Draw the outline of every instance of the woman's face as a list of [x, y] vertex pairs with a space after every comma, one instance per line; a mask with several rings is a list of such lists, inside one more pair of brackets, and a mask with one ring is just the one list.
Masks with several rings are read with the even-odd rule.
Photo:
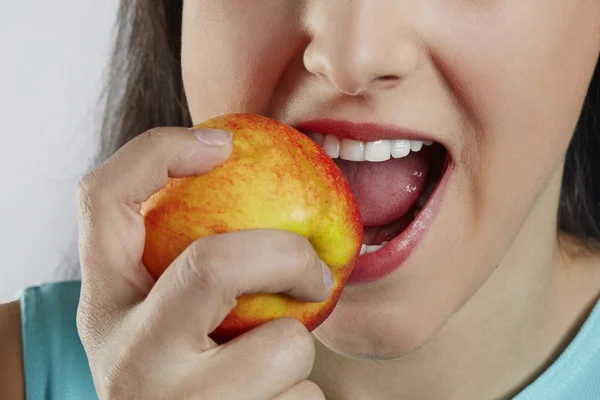
[[[568, 0], [549, 3], [545, 0], [325, 0], [184, 0], [182, 67], [188, 102], [195, 124], [221, 114], [243, 112], [267, 115], [294, 126], [309, 120], [324, 119], [395, 126], [399, 140], [408, 129], [444, 146], [451, 160], [444, 189], [436, 198], [438, 204], [424, 234], [400, 268], [377, 281], [348, 286], [333, 314], [314, 334], [336, 351], [371, 357], [402, 355], [424, 344], [473, 296], [497, 267], [502, 268], [526, 225], [537, 224], [540, 229], [553, 230], [562, 160], [579, 114], [600, 49], [600, 2], [596, 0]], [[357, 174], [351, 182], [367, 225], [389, 223], [390, 215], [378, 216], [374, 209], [390, 214], [397, 198], [406, 198], [397, 187], [421, 164], [393, 159], [377, 163], [340, 161], [346, 174]], [[370, 142], [382, 138], [383, 129], [373, 125], [364, 135]], [[544, 218], [532, 218], [536, 212]]]

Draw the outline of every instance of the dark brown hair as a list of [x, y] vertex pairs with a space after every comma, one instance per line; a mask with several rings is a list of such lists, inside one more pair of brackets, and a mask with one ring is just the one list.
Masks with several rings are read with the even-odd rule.
[[[190, 126], [191, 122], [183, 87], [180, 60], [182, 9], [182, 0], [129, 0], [121, 2], [118, 18], [116, 42], [109, 71], [108, 83], [105, 95], [105, 116], [100, 137], [100, 148], [95, 164], [102, 162], [120, 147], [140, 133], [158, 126]], [[600, 62], [596, 68], [577, 127], [567, 152], [558, 215], [558, 229], [575, 237], [590, 249], [600, 248]]]
[[115, 45], [108, 71], [108, 80], [104, 95], [104, 118], [100, 135], [99, 151], [96, 160], [96, 164], [101, 163], [119, 148], [137, 135], [155, 127], [164, 126], [190, 126], [191, 122], [184, 92], [180, 61], [181, 33], [183, 0], [125, 0], [120, 3], [117, 20]]

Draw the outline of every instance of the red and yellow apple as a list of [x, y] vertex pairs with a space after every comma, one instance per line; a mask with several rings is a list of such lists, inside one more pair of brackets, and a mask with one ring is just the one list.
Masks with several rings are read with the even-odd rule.
[[156, 279], [194, 240], [211, 235], [256, 228], [271, 228], [287, 230], [306, 236], [319, 256], [330, 268], [335, 281], [333, 291], [329, 299], [319, 303], [301, 302], [283, 294], [249, 294], [239, 297], [235, 307], [211, 336], [222, 341], [235, 337], [264, 322], [283, 316], [297, 318], [311, 331], [328, 317], [334, 307], [358, 257], [362, 241], [363, 227], [358, 208], [347, 181], [331, 158], [314, 142], [305, 135], [291, 127], [269, 118], [248, 114], [235, 114], [217, 117], [195, 126], [227, 130], [233, 133], [233, 150], [230, 158], [223, 165], [204, 175], [184, 178], [169, 178], [168, 184], [144, 203], [142, 207], [146, 230], [146, 238], [143, 263]]

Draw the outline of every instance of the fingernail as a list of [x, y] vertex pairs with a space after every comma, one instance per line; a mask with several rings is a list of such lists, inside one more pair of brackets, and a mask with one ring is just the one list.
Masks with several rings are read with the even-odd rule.
[[213, 146], [223, 146], [229, 143], [232, 139], [232, 133], [224, 130], [215, 129], [211, 128], [202, 128], [198, 129], [192, 128], [190, 130], [195, 136], [198, 140], [205, 144]]
[[322, 268], [323, 282], [327, 290], [330, 291], [333, 289], [334, 283], [334, 279], [330, 269], [326, 263], [322, 261]]

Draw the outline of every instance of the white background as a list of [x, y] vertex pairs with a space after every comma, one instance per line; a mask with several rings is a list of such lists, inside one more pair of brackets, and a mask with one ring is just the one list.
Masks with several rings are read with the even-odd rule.
[[16, 293], [23, 287], [53, 280], [68, 278], [77, 272], [76, 231], [74, 196], [77, 181], [87, 168], [92, 157], [99, 123], [98, 100], [110, 51], [118, 0], [3, 0], [0, 4], [0, 161], [0, 303], [13, 299]]

